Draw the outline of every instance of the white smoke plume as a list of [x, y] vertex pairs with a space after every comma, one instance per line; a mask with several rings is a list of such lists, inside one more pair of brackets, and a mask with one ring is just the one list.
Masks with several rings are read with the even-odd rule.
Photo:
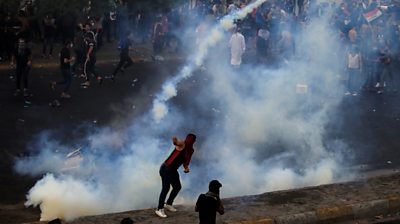
[[[161, 93], [155, 95], [151, 112], [129, 121], [131, 125], [125, 129], [106, 128], [86, 137], [89, 142], [80, 150], [82, 161], [71, 172], [60, 172], [60, 166], [49, 166], [31, 174], [46, 173], [28, 192], [26, 206], [41, 206], [41, 221], [59, 218], [70, 220], [83, 216], [151, 207], [157, 206], [161, 183], [158, 171], [160, 165], [173, 148], [171, 138], [174, 134], [183, 139], [187, 133], [192, 132], [198, 135], [190, 173], [180, 175], [183, 187], [175, 203], [193, 203], [198, 194], [207, 190], [208, 182], [213, 179], [218, 179], [223, 183], [222, 197], [233, 196], [330, 183], [344, 177], [340, 169], [342, 160], [341, 154], [345, 144], [334, 144], [325, 137], [326, 124], [335, 120], [335, 111], [342, 98], [340, 81], [337, 76], [340, 70], [338, 50], [340, 46], [324, 18], [313, 21], [296, 35], [298, 57], [289, 61], [283, 66], [274, 69], [254, 64], [245, 64], [239, 69], [232, 69], [228, 64], [229, 58], [224, 51], [230, 35], [222, 27], [231, 27], [232, 16], [223, 20], [205, 40], [200, 51], [194, 54], [180, 72], [162, 85]], [[49, 153], [60, 147], [59, 143], [41, 141], [45, 149], [35, 157], [22, 159], [17, 164], [18, 171], [29, 171], [50, 157]], [[307, 86], [308, 90], [302, 93], [295, 91], [298, 84]], [[250, 6], [233, 17], [238, 18], [251, 11]], [[208, 70], [201, 72], [197, 71], [197, 65], [204, 65]], [[166, 103], [174, 96], [180, 104]], [[264, 1], [256, 1], [254, 8]], [[63, 164], [58, 158], [54, 163]]]
[[183, 67], [180, 73], [170, 82], [166, 83], [163, 87], [163, 92], [154, 100], [153, 105], [154, 120], [158, 123], [168, 112], [167, 106], [165, 105], [166, 101], [175, 96], [177, 91], [176, 88], [178, 83], [184, 79], [190, 77], [193, 71], [203, 64], [205, 58], [208, 54], [209, 48], [213, 46], [219, 42], [224, 36], [224, 32], [234, 27], [234, 21], [238, 19], [242, 19], [254, 9], [258, 7], [267, 0], [257, 0], [238, 11], [228, 15], [224, 17], [210, 30], [210, 34], [200, 41], [198, 51], [188, 63], [188, 65]]

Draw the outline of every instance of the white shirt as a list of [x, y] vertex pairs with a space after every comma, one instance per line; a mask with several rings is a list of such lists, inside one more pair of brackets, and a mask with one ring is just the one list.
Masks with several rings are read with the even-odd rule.
[[361, 60], [360, 54], [357, 53], [353, 55], [350, 53], [348, 53], [348, 68], [354, 69], [358, 69], [360, 68]]
[[242, 55], [246, 49], [245, 40], [244, 36], [241, 33], [237, 32], [233, 34], [232, 34], [231, 38], [229, 42], [231, 50], [231, 64], [234, 65], [240, 65], [242, 61]]

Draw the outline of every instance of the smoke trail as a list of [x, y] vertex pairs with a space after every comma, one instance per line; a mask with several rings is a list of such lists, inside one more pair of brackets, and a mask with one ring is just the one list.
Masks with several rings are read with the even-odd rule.
[[203, 64], [204, 60], [208, 53], [209, 48], [213, 46], [221, 40], [224, 36], [224, 32], [234, 27], [234, 21], [237, 19], [242, 19], [254, 9], [258, 7], [267, 0], [257, 0], [242, 9], [231, 14], [227, 15], [220, 20], [218, 24], [214, 26], [209, 35], [200, 42], [198, 49], [199, 50], [191, 59], [188, 63], [188, 65], [184, 66], [182, 69], [174, 79], [164, 84], [162, 93], [158, 94], [156, 98], [153, 103], [153, 115], [156, 123], [160, 122], [160, 121], [168, 112], [168, 108], [165, 102], [177, 95], [177, 84], [186, 78], [190, 77], [193, 71], [199, 66]]
[[[233, 18], [239, 18], [264, 1], [258, 1], [237, 14], [225, 17], [202, 43], [201, 51], [196, 52], [176, 76], [165, 82], [160, 93], [156, 95], [151, 113], [127, 122], [131, 125], [125, 129], [104, 128], [87, 137], [89, 143], [81, 150], [83, 161], [71, 172], [60, 172], [60, 164], [51, 164], [33, 173], [49, 172], [28, 192], [26, 206], [41, 206], [41, 220], [60, 218], [69, 220], [82, 216], [136, 209], [156, 206], [161, 185], [158, 170], [160, 164], [172, 150], [171, 135], [177, 134], [182, 139], [188, 131], [199, 135], [191, 167], [191, 173], [181, 175], [183, 188], [175, 203], [192, 203], [200, 192], [206, 191], [209, 179], [219, 179], [223, 184], [222, 197], [252, 194], [274, 190], [329, 183], [343, 177], [340, 169], [344, 144], [331, 144], [330, 140], [325, 138], [325, 126], [335, 120], [336, 108], [340, 101], [342, 88], [338, 77], [340, 55], [336, 52], [341, 47], [328, 27], [326, 19], [320, 19], [312, 22], [297, 34], [299, 58], [291, 60], [283, 67], [274, 69], [253, 65], [245, 65], [239, 70], [235, 70], [222, 60], [225, 48], [215, 43], [219, 41], [224, 45], [229, 38], [223, 30], [232, 26]], [[59, 143], [44, 138], [37, 147], [45, 149], [37, 157], [21, 159], [17, 164], [29, 161], [21, 170], [31, 170], [53, 155], [49, 153], [61, 147]], [[196, 66], [206, 63], [209, 69], [194, 77]], [[307, 85], [309, 90], [304, 93], [295, 92], [298, 84]], [[181, 105], [165, 105], [171, 97], [176, 97]], [[178, 92], [178, 83], [189, 87]]]

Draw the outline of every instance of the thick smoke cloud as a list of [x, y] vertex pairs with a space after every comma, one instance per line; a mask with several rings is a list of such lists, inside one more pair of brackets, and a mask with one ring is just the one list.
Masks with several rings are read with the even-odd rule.
[[[341, 100], [342, 87], [338, 78], [340, 58], [336, 52], [340, 48], [335, 35], [329, 28], [327, 21], [323, 18], [313, 21], [296, 34], [298, 56], [275, 69], [253, 64], [245, 64], [239, 69], [233, 69], [228, 65], [229, 59], [225, 52], [233, 19], [252, 11], [250, 6], [239, 13], [225, 18], [210, 31], [200, 48], [173, 78], [165, 82], [156, 96], [150, 113], [129, 121], [132, 125], [125, 129], [104, 128], [87, 137], [89, 143], [82, 148], [79, 166], [70, 171], [62, 171], [63, 157], [53, 151], [61, 147], [59, 143], [42, 138], [43, 149], [35, 158], [24, 158], [17, 162], [16, 169], [25, 175], [29, 169], [32, 175], [47, 173], [28, 191], [26, 206], [41, 206], [41, 220], [60, 218], [70, 220], [81, 216], [152, 207], [156, 207], [161, 184], [158, 168], [173, 148], [170, 138], [175, 135], [182, 139], [189, 131], [199, 135], [190, 173], [181, 175], [183, 188], [175, 203], [192, 203], [200, 192], [206, 191], [209, 180], [218, 178], [223, 184], [222, 197], [255, 194], [268, 191], [330, 183], [346, 177], [340, 176], [341, 148], [336, 147], [346, 145], [327, 141], [324, 137], [326, 125], [335, 119], [335, 111]], [[307, 86], [308, 90], [304, 92], [297, 91], [297, 85]], [[36, 169], [44, 161], [52, 161], [55, 163]], [[197, 71], [200, 65], [205, 65], [206, 71]], [[181, 105], [171, 102], [171, 98], [177, 98]], [[264, 1], [256, 1], [255, 7]], [[56, 160], [48, 160], [54, 156]]]

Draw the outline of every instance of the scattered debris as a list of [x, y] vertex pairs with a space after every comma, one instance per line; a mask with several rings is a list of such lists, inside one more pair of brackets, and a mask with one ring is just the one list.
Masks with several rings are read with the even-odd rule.
[[307, 93], [308, 91], [308, 85], [304, 84], [296, 84], [296, 93], [301, 94]]
[[31, 106], [32, 103], [30, 102], [32, 101], [24, 100], [24, 108], [29, 108], [27, 107]]
[[217, 113], [220, 113], [221, 111], [215, 108], [212, 108], [213, 111]]
[[54, 100], [53, 101], [49, 103], [49, 106], [53, 107], [57, 107], [61, 106], [61, 103], [56, 99]]
[[377, 219], [383, 219], [384, 216], [382, 215], [378, 215], [373, 218]]
[[75, 150], [71, 152], [66, 155], [66, 159], [61, 170], [62, 171], [67, 171], [78, 168], [83, 160], [84, 159], [81, 151], [81, 147], [80, 147]]
[[164, 57], [157, 55], [155, 56], [151, 56], [154, 61], [164, 61]]

